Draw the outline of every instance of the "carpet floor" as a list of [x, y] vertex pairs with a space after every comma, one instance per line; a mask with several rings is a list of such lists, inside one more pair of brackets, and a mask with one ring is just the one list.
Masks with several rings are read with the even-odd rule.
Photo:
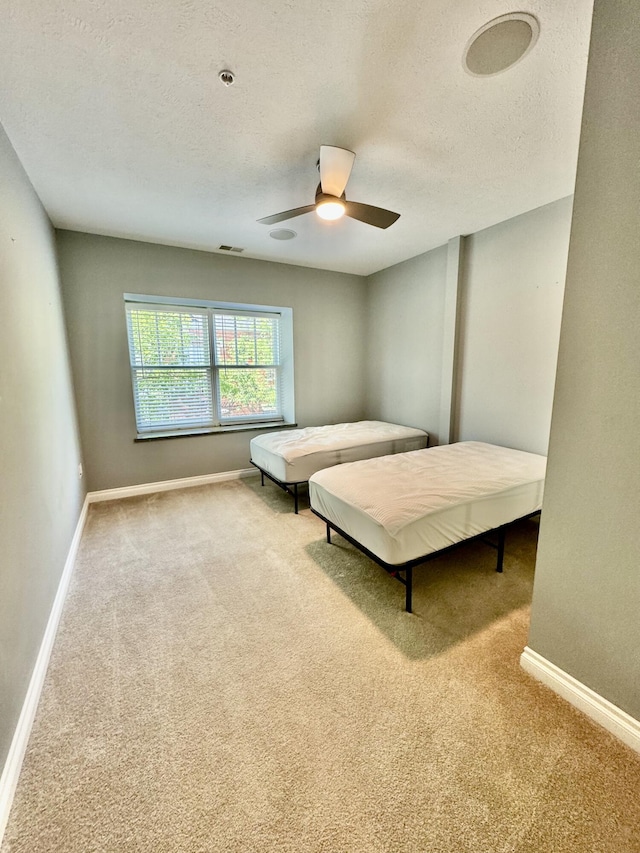
[[504, 575], [494, 573], [495, 552], [481, 543], [468, 543], [415, 571], [414, 614], [403, 612], [404, 588], [337, 535], [328, 546], [323, 525], [305, 506], [297, 517], [287, 494], [251, 479], [92, 505], [1, 853], [219, 853], [365, 853], [417, 851], [424, 853], [638, 853], [640, 849], [640, 757], [523, 672], [518, 659], [526, 643], [537, 531], [536, 521], [519, 522], [507, 536]]

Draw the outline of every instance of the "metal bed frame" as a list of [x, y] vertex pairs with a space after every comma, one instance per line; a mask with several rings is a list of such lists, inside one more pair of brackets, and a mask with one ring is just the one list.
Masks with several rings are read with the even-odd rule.
[[264, 486], [264, 478], [265, 476], [281, 489], [294, 497], [294, 510], [295, 514], [298, 514], [299, 507], [298, 492], [298, 486], [308, 483], [308, 481], [290, 482], [281, 481], [255, 463], [252, 459], [250, 463], [260, 471], [261, 477], [261, 486]]
[[[537, 510], [492, 529], [465, 539], [439, 550], [403, 563], [394, 565], [384, 561], [316, 510], [311, 508], [312, 512], [326, 523], [326, 535], [327, 543], [331, 544], [331, 530], [337, 533], [385, 570], [389, 574], [405, 586], [405, 608], [406, 612], [412, 613], [412, 600], [413, 568], [457, 547], [466, 542], [477, 540], [481, 541], [497, 550], [497, 559], [496, 572], [503, 573], [503, 565], [505, 536], [507, 527], [520, 521], [540, 515], [541, 510]], [[497, 534], [498, 542], [492, 542], [484, 537], [493, 533]]]

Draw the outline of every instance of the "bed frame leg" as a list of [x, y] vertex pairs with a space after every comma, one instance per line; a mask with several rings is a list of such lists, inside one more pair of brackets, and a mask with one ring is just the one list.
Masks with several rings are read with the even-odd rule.
[[328, 523], [326, 526], [326, 540], [328, 544], [331, 544], [331, 529]]
[[261, 486], [264, 487], [264, 473], [265, 472], [261, 471]]
[[505, 527], [501, 527], [498, 532], [497, 561], [496, 571], [502, 574], [503, 570], [503, 563], [505, 540], [506, 532]]
[[294, 484], [294, 514], [298, 514], [298, 483]]
[[412, 611], [412, 579], [413, 571], [410, 567], [405, 570], [405, 576], [406, 582], [405, 586], [406, 590], [405, 605], [405, 611], [411, 613]]

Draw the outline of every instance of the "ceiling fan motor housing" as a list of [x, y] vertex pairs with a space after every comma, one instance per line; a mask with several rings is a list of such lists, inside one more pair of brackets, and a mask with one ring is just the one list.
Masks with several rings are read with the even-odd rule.
[[345, 192], [344, 191], [340, 197], [323, 192], [320, 183], [317, 188], [315, 196], [315, 200], [316, 204], [323, 202], [330, 202], [334, 201], [339, 200], [346, 202]]

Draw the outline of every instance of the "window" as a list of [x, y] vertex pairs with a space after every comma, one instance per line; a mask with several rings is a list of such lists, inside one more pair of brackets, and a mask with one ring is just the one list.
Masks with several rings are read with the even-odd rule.
[[260, 424], [293, 420], [293, 392], [291, 310], [258, 306], [173, 300], [125, 294], [127, 325], [136, 423], [139, 437], [162, 433], [202, 432], [235, 425]]

